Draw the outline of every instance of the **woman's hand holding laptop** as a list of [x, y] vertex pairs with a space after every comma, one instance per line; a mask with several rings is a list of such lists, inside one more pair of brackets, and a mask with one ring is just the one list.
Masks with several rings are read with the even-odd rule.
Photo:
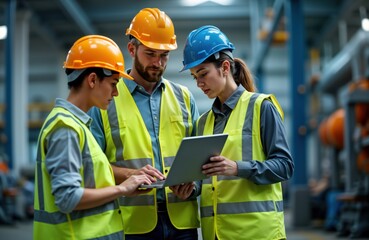
[[172, 186], [169, 187], [173, 192], [176, 196], [183, 200], [187, 199], [192, 193], [195, 187], [195, 185], [193, 181], [192, 183], [188, 183]]

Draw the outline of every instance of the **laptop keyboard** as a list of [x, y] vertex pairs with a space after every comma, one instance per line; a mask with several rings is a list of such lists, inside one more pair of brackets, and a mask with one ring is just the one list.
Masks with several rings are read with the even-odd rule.
[[164, 184], [165, 180], [157, 180], [157, 181], [150, 184], [152, 186], [160, 186]]
[[143, 184], [142, 183], [141, 188], [162, 188], [165, 182], [165, 180], [159, 180], [149, 185]]

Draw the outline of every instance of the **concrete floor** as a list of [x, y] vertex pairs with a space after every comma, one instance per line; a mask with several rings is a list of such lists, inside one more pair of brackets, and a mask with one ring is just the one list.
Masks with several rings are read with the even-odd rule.
[[[322, 229], [309, 227], [310, 228], [298, 229], [292, 229], [287, 226], [287, 234], [288, 240], [329, 240], [340, 239], [342, 240], [350, 238], [338, 238], [334, 232], [326, 232]], [[0, 239], [9, 240], [32, 240], [32, 227], [33, 225], [31, 220], [26, 220], [24, 221], [18, 221], [14, 226], [10, 226], [0, 225]], [[368, 238], [360, 238], [363, 240]]]
[[0, 224], [0, 239], [9, 240], [32, 240], [33, 238], [33, 227], [32, 220], [25, 220], [23, 221], [19, 221], [14, 225], [9, 226]]

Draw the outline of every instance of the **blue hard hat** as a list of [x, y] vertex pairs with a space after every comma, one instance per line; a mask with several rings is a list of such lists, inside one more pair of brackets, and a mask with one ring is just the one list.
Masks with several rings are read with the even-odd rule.
[[207, 25], [191, 31], [187, 38], [184, 48], [183, 53], [183, 62], [184, 68], [180, 71], [183, 71], [194, 67], [200, 64], [212, 55], [223, 50], [227, 50], [231, 51], [235, 49], [232, 43], [228, 40], [227, 36], [216, 27], [211, 25]]

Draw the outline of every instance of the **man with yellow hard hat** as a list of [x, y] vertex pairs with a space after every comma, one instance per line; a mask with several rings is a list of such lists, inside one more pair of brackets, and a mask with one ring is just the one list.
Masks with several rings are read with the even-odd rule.
[[[168, 80], [163, 77], [169, 58], [169, 53], [177, 48], [176, 37], [172, 21], [164, 12], [156, 8], [144, 8], [133, 19], [126, 32], [129, 37], [128, 51], [133, 60], [132, 69], [127, 71], [134, 81], [126, 79], [118, 84], [119, 96], [114, 98], [106, 111], [95, 109], [89, 112], [93, 118], [92, 132], [113, 166], [115, 178], [118, 184], [133, 174], [144, 173], [153, 181], [165, 178], [170, 169], [173, 160], [183, 137], [194, 135], [195, 123], [199, 115], [195, 100], [187, 88]], [[119, 198], [124, 224], [124, 228], [127, 240], [138, 239], [197, 239], [197, 229], [199, 225], [198, 207], [196, 198], [199, 194], [200, 189], [196, 182], [163, 189], [156, 189], [140, 196]]]

